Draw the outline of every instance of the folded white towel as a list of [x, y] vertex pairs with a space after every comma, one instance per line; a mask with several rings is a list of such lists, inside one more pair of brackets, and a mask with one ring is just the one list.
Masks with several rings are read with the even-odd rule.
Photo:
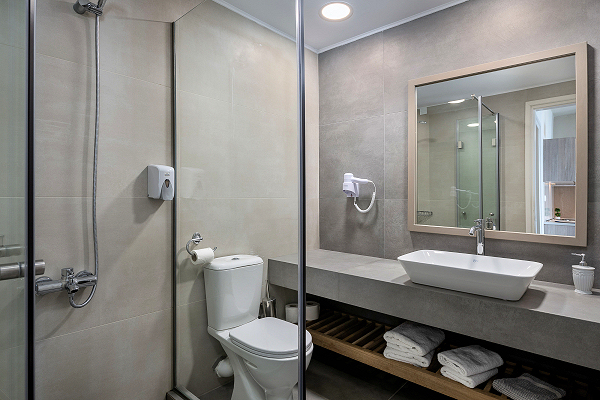
[[455, 370], [456, 374], [460, 374], [464, 376], [470, 376], [482, 373], [498, 367], [502, 366], [504, 362], [500, 356], [494, 352], [477, 345], [474, 345], [441, 352], [438, 355], [438, 359], [441, 364]]
[[484, 372], [476, 374], [470, 376], [466, 376], [459, 374], [453, 369], [447, 366], [441, 367], [441, 374], [446, 377], [462, 384], [470, 388], [474, 388], [487, 380], [498, 373], [498, 369], [497, 368]]
[[443, 330], [412, 322], [406, 321], [395, 328], [385, 333], [383, 337], [388, 342], [400, 346], [407, 347], [409, 351], [417, 355], [424, 356], [437, 348], [442, 343], [445, 338]]
[[518, 400], [553, 400], [562, 399], [567, 393], [562, 389], [549, 384], [544, 381], [526, 373], [517, 378], [512, 378], [498, 379], [494, 380], [493, 385], [494, 389], [505, 395], [511, 399]]
[[419, 367], [429, 367], [433, 358], [434, 354], [434, 350], [427, 354], [423, 356], [419, 356], [411, 352], [403, 351], [402, 348], [388, 344], [388, 345], [384, 350], [383, 354], [386, 358], [410, 364]]

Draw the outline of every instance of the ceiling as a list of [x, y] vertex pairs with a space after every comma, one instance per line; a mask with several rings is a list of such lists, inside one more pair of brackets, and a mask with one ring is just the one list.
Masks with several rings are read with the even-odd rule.
[[[387, 29], [464, 2], [469, 0], [342, 0], [352, 6], [353, 14], [349, 19], [338, 22], [326, 21], [319, 16], [320, 7], [334, 0], [304, 0], [305, 18], [305, 44], [312, 50], [319, 53], [375, 33]], [[295, 0], [212, 0], [251, 19], [291, 39], [295, 39]]]

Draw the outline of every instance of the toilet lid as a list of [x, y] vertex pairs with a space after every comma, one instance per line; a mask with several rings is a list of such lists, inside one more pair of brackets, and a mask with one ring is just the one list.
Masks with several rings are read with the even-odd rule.
[[[276, 318], [266, 317], [268, 318], [257, 319], [233, 329], [229, 332], [229, 336], [232, 343], [243, 349], [255, 354], [265, 357], [272, 358], [286, 358], [298, 356], [298, 327], [294, 324]], [[306, 332], [306, 349], [308, 350], [312, 344], [312, 338], [309, 332]]]

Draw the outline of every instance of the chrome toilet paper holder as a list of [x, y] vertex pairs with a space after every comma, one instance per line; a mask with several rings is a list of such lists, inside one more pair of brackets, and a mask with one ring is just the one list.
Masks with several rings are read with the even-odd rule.
[[[189, 255], [192, 256], [194, 255], [190, 249], [190, 244], [193, 243], [197, 245], [203, 240], [202, 236], [197, 232], [195, 232], [192, 236], [192, 238], [187, 242], [186, 246], [186, 250]], [[217, 250], [217, 247], [212, 248], [213, 252]]]

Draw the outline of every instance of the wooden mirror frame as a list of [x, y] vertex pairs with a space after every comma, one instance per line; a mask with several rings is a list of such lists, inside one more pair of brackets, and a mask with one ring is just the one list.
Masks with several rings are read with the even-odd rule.
[[520, 66], [575, 55], [576, 83], [576, 167], [577, 182], [575, 192], [575, 237], [521, 232], [486, 230], [486, 238], [577, 246], [587, 246], [588, 166], [588, 84], [587, 61], [587, 42], [577, 44], [488, 63], [408, 81], [408, 213], [408, 231], [435, 233], [460, 236], [468, 236], [469, 229], [464, 228], [417, 224], [417, 168], [416, 164], [417, 156], [417, 114], [416, 93], [417, 87]]

